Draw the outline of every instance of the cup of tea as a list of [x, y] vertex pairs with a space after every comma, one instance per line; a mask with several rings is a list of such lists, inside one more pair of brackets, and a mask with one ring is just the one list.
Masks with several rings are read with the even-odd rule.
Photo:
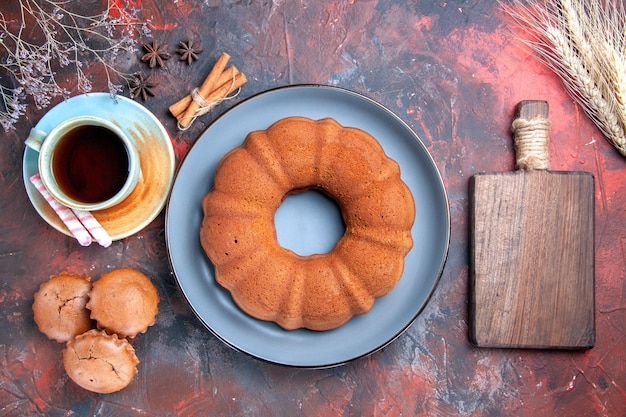
[[42, 182], [51, 195], [61, 203], [71, 208], [88, 211], [101, 210], [116, 205], [125, 199], [132, 192], [141, 176], [141, 168], [138, 152], [134, 142], [115, 124], [107, 120], [93, 116], [79, 116], [63, 121], [48, 133], [33, 127], [26, 141], [26, 145], [39, 152], [38, 167]]

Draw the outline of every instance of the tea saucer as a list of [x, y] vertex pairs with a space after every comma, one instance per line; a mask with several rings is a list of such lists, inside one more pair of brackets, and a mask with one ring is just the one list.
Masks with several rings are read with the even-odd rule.
[[[136, 233], [144, 228], [161, 212], [167, 201], [173, 183], [175, 172], [175, 155], [169, 135], [161, 123], [150, 111], [140, 104], [123, 96], [112, 97], [109, 93], [90, 93], [73, 97], [55, 106], [45, 114], [35, 127], [44, 131], [49, 131], [60, 122], [73, 117], [85, 115], [98, 116], [113, 122], [136, 141], [141, 163], [142, 176], [133, 192], [121, 203], [107, 209], [96, 211], [92, 213], [115, 242]], [[23, 161], [23, 179], [28, 196], [33, 206], [42, 218], [53, 227], [68, 236], [73, 236], [54, 211], [31, 183], [29, 178], [38, 172], [38, 153], [26, 146]]]

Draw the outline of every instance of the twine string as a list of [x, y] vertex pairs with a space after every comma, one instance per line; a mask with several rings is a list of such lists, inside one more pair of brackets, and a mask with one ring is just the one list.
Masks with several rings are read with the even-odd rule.
[[196, 113], [197, 114], [201, 111], [202, 111], [204, 115], [210, 108], [214, 107], [214, 103], [211, 102], [204, 98], [199, 92], [199, 88], [196, 88], [192, 90], [191, 94], [192, 100], [198, 104], [200, 106]]
[[515, 141], [516, 163], [516, 169], [535, 170], [550, 170], [548, 147], [550, 125], [550, 121], [546, 118], [538, 117], [530, 120], [518, 118], [513, 121], [511, 129], [514, 135]]
[[231, 96], [229, 93], [235, 84], [236, 73], [233, 69], [233, 75], [231, 85], [226, 92], [226, 95], [211, 102], [201, 95], [198, 88], [193, 89], [190, 94], [192, 99], [199, 107], [194, 113], [189, 124], [186, 127], [181, 125], [181, 121], [178, 122], [178, 129], [184, 131], [190, 128], [191, 126], [197, 118], [210, 112], [215, 107], [224, 101], [233, 99], [238, 96], [241, 90], [241, 86]]

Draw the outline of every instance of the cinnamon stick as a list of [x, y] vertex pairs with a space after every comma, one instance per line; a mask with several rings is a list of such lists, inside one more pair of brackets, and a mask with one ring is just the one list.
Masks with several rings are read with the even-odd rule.
[[[178, 119], [182, 118], [183, 114], [193, 100], [191, 94], [189, 94], [184, 97], [169, 107], [169, 110], [172, 115]], [[235, 76], [241, 72], [234, 66], [231, 66], [222, 72], [217, 80], [215, 84], [217, 88], [218, 87], [227, 82], [232, 81]]]
[[[216, 62], [216, 63], [207, 77], [198, 89], [198, 93], [203, 97], [207, 98], [208, 95], [215, 90], [217, 81], [224, 70], [231, 56], [226, 53], [222, 53]], [[199, 106], [199, 104], [192, 100], [189, 104], [180, 120], [187, 120], [186, 124], [181, 123], [182, 127], [187, 127], [188, 123], [192, 120]]]
[[221, 85], [206, 97], [206, 101], [211, 102], [215, 102], [223, 99], [246, 83], [247, 81], [245, 74], [241, 73], [237, 73], [234, 77], [231, 75], [230, 79], [221, 84]]
[[[234, 78], [232, 78], [224, 83], [206, 97], [204, 97], [207, 102], [211, 103], [215, 103], [220, 101], [227, 97], [230, 93], [236, 90], [248, 81], [244, 73], [237, 73]], [[195, 106], [194, 113], [189, 116], [186, 115], [190, 112], [188, 110], [184, 113], [177, 117], [179, 124], [182, 128], [186, 128], [193, 120], [196, 116], [196, 112], [199, 108], [199, 106]], [[191, 108], [192, 104], [196, 104], [194, 100], [187, 109]]]

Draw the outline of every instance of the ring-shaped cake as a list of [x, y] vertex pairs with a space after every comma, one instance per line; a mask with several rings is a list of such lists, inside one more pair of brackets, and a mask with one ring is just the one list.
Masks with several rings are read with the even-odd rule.
[[[266, 130], [250, 132], [241, 146], [233, 149], [220, 160], [215, 175], [213, 187], [202, 201], [204, 216], [200, 230], [201, 245], [214, 266], [216, 281], [230, 292], [236, 304], [244, 311], [255, 318], [274, 322], [286, 329], [307, 328], [313, 330], [328, 330], [342, 325], [355, 315], [368, 312], [376, 299], [390, 292], [402, 276], [405, 256], [413, 246], [411, 230], [415, 217], [415, 206], [410, 190], [402, 180], [398, 164], [386, 155], [377, 140], [360, 129], [342, 126], [333, 119], [312, 120], [304, 117], [294, 116], [279, 120]], [[289, 194], [313, 189], [320, 189], [338, 202], [346, 229], [344, 235], [329, 253], [301, 256], [279, 245], [274, 222], [275, 212]]]

